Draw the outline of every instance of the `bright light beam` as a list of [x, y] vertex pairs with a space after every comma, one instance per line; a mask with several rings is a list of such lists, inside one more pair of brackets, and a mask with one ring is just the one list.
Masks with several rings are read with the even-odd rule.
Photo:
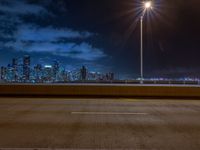
[[151, 8], [152, 6], [152, 2], [150, 1], [148, 1], [144, 3], [144, 7], [147, 9]]

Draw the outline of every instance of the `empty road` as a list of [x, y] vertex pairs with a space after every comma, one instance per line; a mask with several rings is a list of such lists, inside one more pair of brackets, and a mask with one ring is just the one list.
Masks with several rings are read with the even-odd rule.
[[23, 148], [72, 149], [90, 150], [94, 149], [105, 150], [109, 149], [126, 150], [132, 149], [141, 150], [200, 150], [200, 101], [196, 100], [168, 100], [116, 99], [84, 99], [44, 98], [0, 98], [0, 149]]

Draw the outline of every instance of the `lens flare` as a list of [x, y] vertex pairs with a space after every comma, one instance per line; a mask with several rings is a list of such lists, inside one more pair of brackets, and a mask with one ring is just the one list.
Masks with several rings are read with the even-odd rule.
[[151, 8], [152, 5], [151, 1], [148, 1], [144, 3], [146, 9]]

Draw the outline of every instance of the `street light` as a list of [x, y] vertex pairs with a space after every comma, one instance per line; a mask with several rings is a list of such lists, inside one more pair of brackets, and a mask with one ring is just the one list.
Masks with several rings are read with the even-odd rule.
[[144, 3], [146, 9], [151, 8], [152, 4], [152, 2], [150, 1], [148, 1]]
[[142, 4], [144, 4], [143, 8], [144, 8], [143, 12], [140, 18], [140, 24], [141, 28], [140, 26], [141, 32], [140, 30], [141, 35], [140, 52], [141, 56], [140, 54], [141, 60], [140, 58], [141, 61], [141, 65], [140, 63], [141, 67], [141, 74], [140, 79], [142, 84], [143, 82], [143, 77], [144, 79], [143, 70], [143, 19], [145, 14], [147, 10], [152, 9], [152, 1], [146, 1]]

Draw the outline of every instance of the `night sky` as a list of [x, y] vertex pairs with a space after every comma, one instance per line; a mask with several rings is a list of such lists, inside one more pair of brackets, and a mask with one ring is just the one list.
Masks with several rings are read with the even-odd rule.
[[[84, 64], [90, 71], [113, 72], [123, 78], [134, 78], [139, 77], [140, 71], [140, 28], [139, 20], [142, 10], [142, 1], [136, 0], [0, 0], [0, 65], [6, 65], [11, 62], [12, 58], [18, 58], [22, 57], [26, 54], [30, 55], [32, 60], [32, 65], [39, 63], [46, 65], [50, 64], [56, 59], [67, 69], [79, 68]], [[146, 13], [144, 20], [144, 73], [145, 77], [200, 77], [200, 0], [155, 0], [153, 9]]]

